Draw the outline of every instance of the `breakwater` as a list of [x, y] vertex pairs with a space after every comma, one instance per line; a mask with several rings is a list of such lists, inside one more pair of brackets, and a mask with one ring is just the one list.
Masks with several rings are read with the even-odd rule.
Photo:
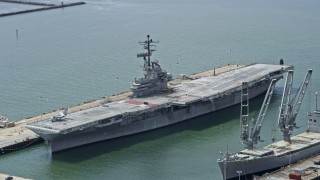
[[28, 13], [47, 10], [67, 7], [81, 5], [85, 4], [85, 2], [81, 2], [65, 3], [61, 2], [61, 4], [57, 4], [40, 2], [25, 1], [17, 0], [0, 0], [0, 2], [11, 3], [16, 3], [29, 5], [44, 6], [44, 7], [37, 8], [25, 10], [10, 12], [6, 13], [2, 13], [1, 12], [0, 17], [14, 15]]

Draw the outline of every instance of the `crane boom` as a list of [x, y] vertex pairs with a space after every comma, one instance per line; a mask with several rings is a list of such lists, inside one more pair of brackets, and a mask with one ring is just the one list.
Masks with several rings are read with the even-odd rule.
[[266, 112], [269, 106], [269, 104], [271, 100], [273, 93], [274, 88], [276, 83], [276, 79], [273, 79], [270, 84], [265, 97], [259, 113], [258, 117], [254, 122], [254, 126], [251, 132], [251, 138], [254, 144], [258, 144], [257, 143], [260, 138], [260, 132], [266, 113]]
[[259, 139], [260, 139], [260, 132], [265, 116], [267, 110], [272, 96], [276, 81], [276, 79], [273, 79], [270, 84], [265, 97], [261, 108], [257, 119], [253, 121], [253, 127], [249, 137], [249, 123], [248, 119], [249, 109], [249, 97], [248, 86], [247, 82], [243, 82], [242, 84], [241, 99], [241, 113], [240, 117], [241, 137], [242, 143], [245, 144], [247, 149], [252, 149], [254, 144], [257, 144]]
[[309, 83], [311, 78], [312, 72], [312, 70], [310, 69], [307, 74], [304, 81], [299, 90], [299, 92], [293, 107], [291, 112], [289, 116], [289, 120], [288, 125], [293, 125], [294, 122], [301, 106], [302, 102], [303, 99], [307, 89]]
[[[279, 123], [280, 121], [281, 120], [281, 124], [282, 122], [280, 129], [283, 133], [283, 139], [288, 142], [291, 142], [291, 137], [293, 129], [295, 125], [295, 121], [303, 100], [305, 94], [308, 86], [309, 85], [312, 73], [312, 71], [313, 70], [309, 69], [305, 78], [301, 85], [297, 94], [294, 101], [291, 99], [287, 106], [287, 112], [283, 118], [283, 119], [279, 119]], [[283, 109], [280, 109], [280, 113], [279, 117], [281, 117], [281, 110]], [[284, 104], [281, 104], [281, 108], [283, 105]]]
[[278, 122], [278, 126], [282, 132], [285, 128], [286, 120], [288, 116], [289, 103], [290, 103], [291, 98], [291, 94], [293, 79], [293, 70], [289, 70], [287, 75], [286, 78], [285, 84], [284, 88], [281, 102], [279, 115]]

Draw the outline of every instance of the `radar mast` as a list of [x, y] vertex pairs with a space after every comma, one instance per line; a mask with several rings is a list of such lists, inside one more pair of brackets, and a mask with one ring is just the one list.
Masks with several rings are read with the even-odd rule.
[[151, 36], [147, 35], [147, 40], [139, 42], [138, 43], [143, 46], [143, 48], [148, 51], [143, 53], [138, 53], [137, 56], [138, 58], [142, 57], [144, 60], [144, 64], [143, 69], [144, 73], [144, 77], [138, 79], [136, 78], [131, 88], [134, 97], [140, 97], [150, 95], [155, 93], [159, 93], [164, 92], [168, 90], [167, 86], [167, 82], [171, 80], [172, 80], [172, 75], [164, 70], [162, 70], [157, 60], [153, 61], [151, 61], [151, 57], [152, 53], [153, 52], [157, 50], [150, 48], [152, 47], [156, 47], [155, 43], [159, 43], [159, 41], [154, 41], [149, 37]]
[[146, 48], [147, 52], [143, 53], [139, 53], [137, 54], [137, 58], [143, 57], [144, 61], [144, 69], [145, 71], [149, 71], [151, 68], [151, 60], [152, 52], [156, 51], [155, 49], [151, 49], [151, 47], [156, 47], [155, 43], [159, 43], [159, 41], [152, 41], [154, 40], [150, 39], [150, 35], [147, 35], [147, 40], [138, 42], [141, 46], [142, 44], [145, 50]]

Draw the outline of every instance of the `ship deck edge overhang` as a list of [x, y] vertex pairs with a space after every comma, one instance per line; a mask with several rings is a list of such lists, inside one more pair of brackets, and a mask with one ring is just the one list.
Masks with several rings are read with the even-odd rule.
[[[121, 123], [121, 118], [135, 115], [161, 108], [166, 108], [172, 106], [189, 106], [187, 105], [199, 101], [212, 101], [217, 98], [233, 93], [241, 88], [241, 77], [253, 84], [258, 82], [267, 78], [274, 73], [279, 73], [279, 77], [287, 70], [293, 69], [293, 66], [261, 64], [252, 64], [240, 68], [222, 73], [218, 75], [198, 78], [194, 80], [181, 81], [174, 93], [159, 93], [147, 97], [133, 98], [128, 98], [124, 100], [102, 104], [101, 106], [91, 108], [69, 114], [64, 121], [57, 122], [53, 122], [49, 119], [33, 123], [27, 125], [28, 128], [41, 135], [56, 134], [67, 134], [71, 132], [84, 129], [93, 126], [99, 126], [103, 120], [110, 119], [110, 121], [105, 122], [103, 125], [107, 126], [112, 124]], [[263, 71], [257, 67], [268, 69]], [[230, 75], [236, 78], [234, 79], [229, 79]], [[217, 83], [221, 83], [222, 84], [214, 85]], [[254, 78], [247, 76], [255, 76]]]

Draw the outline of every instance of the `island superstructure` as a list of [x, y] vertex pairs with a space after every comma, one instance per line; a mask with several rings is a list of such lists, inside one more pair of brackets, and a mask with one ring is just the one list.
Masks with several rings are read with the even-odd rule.
[[131, 88], [133, 96], [117, 101], [103, 103], [99, 106], [67, 114], [62, 113], [53, 119], [47, 119], [27, 125], [27, 127], [44, 138], [49, 145], [52, 152], [55, 152], [95, 142], [133, 134], [142, 132], [166, 126], [209, 113], [240, 103], [241, 85], [243, 81], [248, 82], [248, 87], [252, 93], [250, 93], [250, 98], [256, 97], [266, 91], [272, 79], [278, 80], [282, 78], [283, 73], [293, 68], [293, 66], [261, 64], [253, 64], [235, 69], [219, 74], [214, 73], [210, 76], [194, 78], [190, 76], [183, 75], [180, 80], [173, 80], [171, 75], [161, 68], [157, 60], [151, 61], [152, 54], [155, 50], [151, 48], [159, 41], [154, 41], [147, 35], [147, 40], [138, 43], [142, 44], [146, 52], [138, 54], [137, 57], [142, 57], [144, 61], [143, 71], [145, 76], [141, 78], [136, 78]]
[[[221, 170], [224, 179], [236, 179], [241, 176], [245, 179], [253, 179], [252, 175], [258, 175], [265, 172], [288, 165], [311, 156], [320, 152], [320, 111], [316, 109], [315, 111], [308, 114], [308, 127], [307, 131], [295, 136], [291, 136], [296, 125], [295, 121], [311, 78], [312, 70], [309, 70], [303, 82], [298, 90], [298, 94], [294, 94], [292, 90], [293, 76], [293, 72], [291, 69], [288, 73], [285, 84], [279, 113], [278, 126], [283, 135], [283, 140], [275, 142], [265, 147], [254, 147], [260, 140], [259, 132], [263, 122], [258, 120], [260, 116], [264, 117], [267, 109], [261, 110], [268, 106], [270, 100], [263, 103], [258, 119], [253, 121], [252, 131], [249, 134], [248, 113], [245, 111], [248, 110], [248, 104], [246, 98], [243, 99], [242, 107], [241, 114], [240, 120], [241, 132], [241, 142], [246, 145], [246, 149], [234, 154], [228, 152], [224, 155], [221, 151], [221, 156], [217, 161]], [[265, 99], [271, 98], [272, 94], [272, 90], [270, 90]], [[249, 91], [242, 92], [244, 98]]]

